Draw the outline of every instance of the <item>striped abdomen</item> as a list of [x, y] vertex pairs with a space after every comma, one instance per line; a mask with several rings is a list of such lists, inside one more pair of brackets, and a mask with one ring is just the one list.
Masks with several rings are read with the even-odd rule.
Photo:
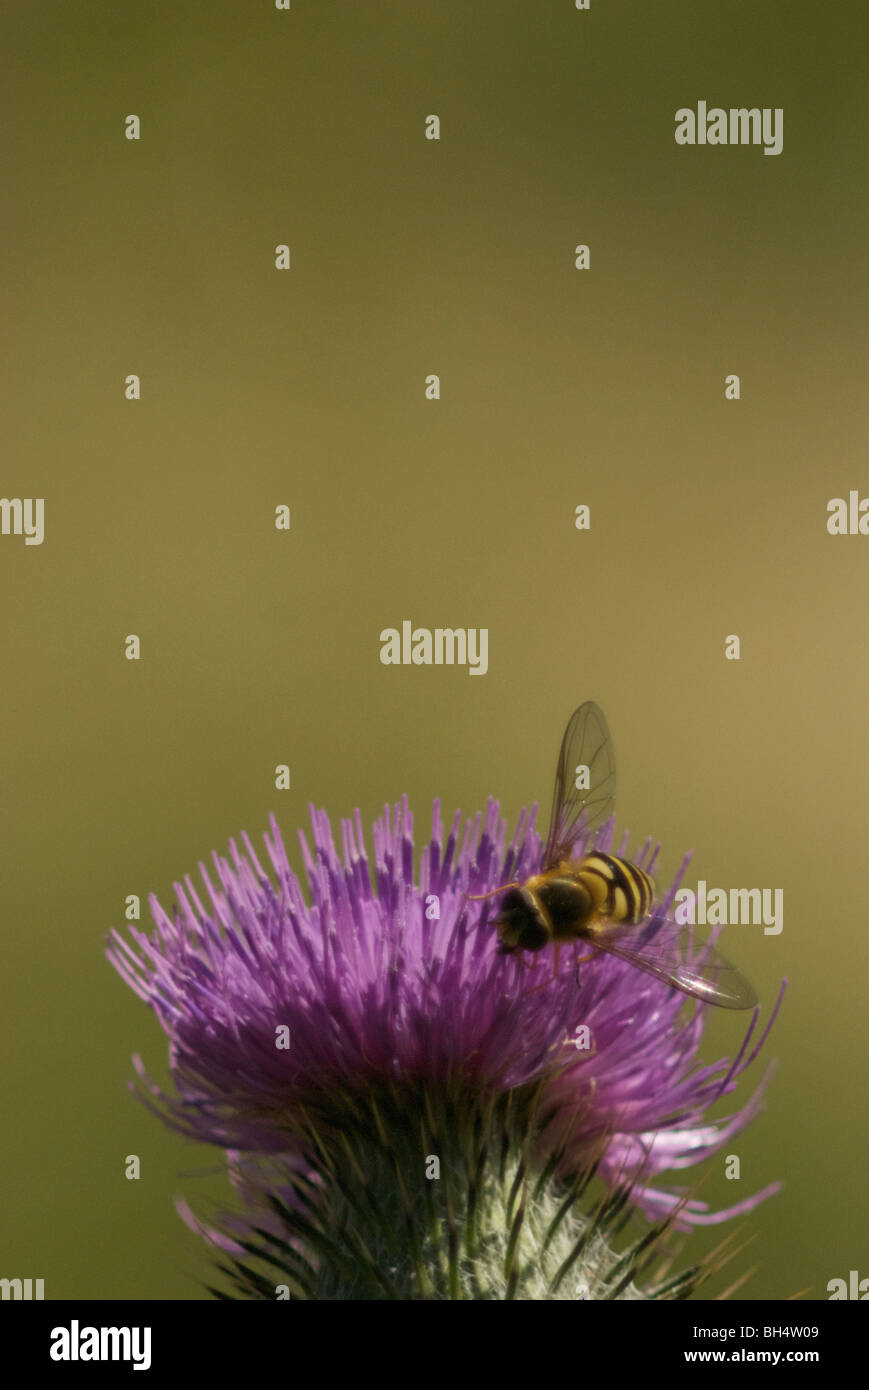
[[599, 850], [582, 859], [574, 871], [575, 876], [587, 889], [592, 899], [596, 916], [605, 920], [635, 924], [644, 919], [651, 910], [654, 899], [654, 885], [652, 879], [635, 864]]

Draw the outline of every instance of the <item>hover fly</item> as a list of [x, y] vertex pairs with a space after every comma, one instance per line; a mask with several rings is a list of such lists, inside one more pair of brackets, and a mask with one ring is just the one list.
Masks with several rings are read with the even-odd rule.
[[575, 711], [564, 733], [557, 767], [551, 819], [541, 872], [521, 883], [513, 882], [480, 897], [505, 894], [496, 922], [500, 955], [522, 950], [536, 952], [554, 942], [556, 976], [561, 945], [578, 939], [594, 950], [609, 953], [692, 997], [729, 1009], [748, 1009], [757, 1003], [756, 991], [737, 969], [710, 945], [695, 945], [692, 932], [665, 918], [649, 937], [649, 926], [642, 926], [654, 907], [654, 882], [644, 870], [631, 861], [594, 849], [577, 858], [571, 854], [580, 838], [591, 845], [594, 831], [614, 813], [615, 768], [611, 737], [603, 714], [594, 702], [585, 702]]

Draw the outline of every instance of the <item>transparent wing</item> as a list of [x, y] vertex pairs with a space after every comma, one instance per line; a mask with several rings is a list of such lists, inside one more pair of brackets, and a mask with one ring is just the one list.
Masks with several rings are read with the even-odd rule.
[[[615, 794], [615, 766], [611, 738], [604, 716], [595, 702], [585, 702], [574, 713], [565, 730], [558, 761], [549, 831], [544, 853], [544, 868], [550, 868], [569, 857], [573, 846], [581, 833], [595, 829], [613, 813]], [[576, 788], [577, 768], [588, 768], [588, 788]]]
[[643, 927], [618, 925], [587, 943], [629, 963], [671, 986], [695, 998], [721, 1007], [740, 1010], [752, 1008], [759, 1002], [754, 988], [735, 966], [711, 945], [696, 942], [691, 927], [680, 927], [668, 918], [649, 940], [645, 940]]

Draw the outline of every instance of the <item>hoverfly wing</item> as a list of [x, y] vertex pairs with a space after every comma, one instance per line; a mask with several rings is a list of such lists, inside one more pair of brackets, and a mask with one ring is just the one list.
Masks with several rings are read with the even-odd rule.
[[[579, 835], [594, 830], [613, 814], [615, 795], [615, 766], [611, 737], [602, 712], [595, 702], [585, 702], [573, 714], [564, 733], [558, 761], [549, 831], [543, 858], [544, 870], [568, 858]], [[577, 787], [577, 774], [582, 767], [588, 770], [588, 787]]]
[[590, 944], [627, 962], [669, 985], [699, 1000], [729, 1009], [742, 1010], [753, 1008], [759, 1002], [754, 988], [735, 966], [711, 945], [695, 943], [691, 928], [677, 926], [668, 921], [650, 942], [637, 941], [638, 929], [634, 926], [617, 928], [588, 940]]

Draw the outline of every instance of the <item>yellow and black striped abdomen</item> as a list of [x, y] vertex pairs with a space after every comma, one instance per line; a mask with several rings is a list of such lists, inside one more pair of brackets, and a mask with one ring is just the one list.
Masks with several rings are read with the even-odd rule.
[[654, 882], [644, 871], [631, 862], [597, 850], [581, 860], [574, 873], [592, 896], [596, 915], [606, 920], [631, 924], [638, 923], [650, 913], [654, 899]]

